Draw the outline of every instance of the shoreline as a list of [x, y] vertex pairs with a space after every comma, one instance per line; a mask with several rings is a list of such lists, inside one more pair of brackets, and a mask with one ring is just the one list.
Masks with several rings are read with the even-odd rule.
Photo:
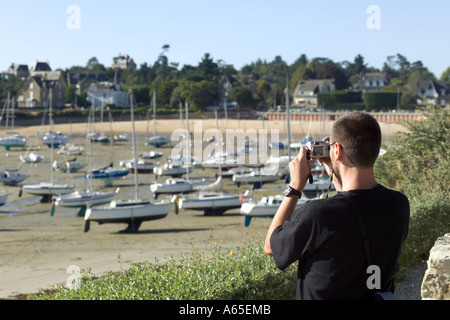
[[[233, 130], [242, 129], [245, 133], [252, 129], [258, 131], [262, 129], [271, 130], [278, 130], [281, 137], [286, 135], [287, 129], [284, 121], [239, 120], [233, 119], [225, 120], [221, 118], [218, 122], [218, 128], [223, 134], [227, 130]], [[290, 124], [291, 135], [297, 139], [301, 139], [308, 134], [313, 135], [316, 140], [321, 139], [329, 133], [334, 121], [321, 122], [317, 121], [308, 122], [304, 121], [297, 121]], [[131, 121], [114, 121], [112, 122], [96, 122], [91, 125], [91, 131], [100, 131], [107, 134], [111, 131], [115, 134], [131, 134], [132, 130]], [[177, 119], [161, 119], [156, 121], [156, 132], [161, 134], [170, 135], [177, 129], [186, 128], [186, 121]], [[88, 123], [70, 123], [68, 124], [54, 124], [54, 132], [59, 131], [68, 134], [81, 137], [88, 133]], [[188, 119], [189, 132], [193, 132], [196, 127], [204, 134], [206, 130], [216, 129], [216, 119]], [[407, 131], [400, 123], [393, 123], [379, 122], [384, 139], [398, 133]], [[48, 132], [50, 126], [34, 125], [28, 126], [17, 127], [13, 129], [23, 135], [31, 137], [36, 136], [41, 132]], [[135, 131], [137, 135], [153, 135], [153, 123], [145, 120], [137, 120], [135, 123]]]

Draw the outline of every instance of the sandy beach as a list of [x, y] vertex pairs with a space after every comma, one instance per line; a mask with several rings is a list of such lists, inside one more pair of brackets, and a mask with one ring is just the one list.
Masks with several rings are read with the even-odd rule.
[[[130, 234], [121, 232], [127, 226], [123, 224], [103, 224], [92, 223], [89, 232], [84, 233], [84, 218], [77, 216], [77, 209], [56, 208], [54, 216], [50, 216], [51, 204], [41, 203], [39, 197], [24, 193], [19, 197], [20, 186], [8, 187], [2, 185], [0, 193], [8, 194], [7, 203], [0, 208], [0, 298], [11, 299], [20, 294], [34, 293], [57, 284], [65, 283], [71, 274], [67, 269], [74, 265], [81, 269], [89, 269], [95, 275], [127, 268], [134, 263], [157, 259], [161, 262], [168, 256], [179, 257], [193, 249], [209, 251], [213, 240], [227, 252], [242, 244], [242, 239], [248, 236], [263, 237], [270, 222], [268, 218], [253, 219], [249, 227], [244, 227], [244, 217], [239, 213], [239, 209], [227, 211], [223, 216], [209, 217], [198, 211], [182, 211], [176, 215], [174, 208], [165, 219], [143, 222], [138, 233]], [[29, 183], [48, 180], [50, 176], [50, 148], [37, 144], [36, 134], [46, 128], [34, 126], [14, 130], [30, 137], [28, 143], [34, 146], [34, 151], [45, 156], [44, 161], [36, 164], [22, 164], [19, 171], [30, 176], [24, 183]], [[105, 145], [93, 144], [94, 163], [93, 167], [107, 165], [112, 160], [117, 164], [119, 160], [132, 159], [131, 141]], [[220, 120], [219, 129], [255, 129], [280, 130], [280, 138], [284, 138], [285, 126], [283, 122], [248, 120]], [[291, 123], [291, 131], [295, 141], [299, 141], [307, 132], [318, 139], [329, 133], [330, 124], [311, 123]], [[133, 178], [131, 174], [124, 179], [116, 181], [112, 187], [106, 187], [99, 183], [95, 186], [99, 191], [120, 189], [116, 199], [126, 199], [134, 196]], [[54, 130], [70, 134], [74, 143], [85, 145], [86, 124], [55, 125]], [[19, 167], [19, 156], [27, 152], [20, 150], [7, 151], [2, 149], [0, 153], [1, 169], [13, 169]], [[78, 188], [85, 187], [84, 170], [70, 174], [55, 171], [55, 179], [73, 184]], [[144, 144], [148, 128], [147, 121], [137, 121], [135, 126], [138, 137], [138, 154], [155, 149]], [[155, 180], [154, 174], [139, 174], [140, 197], [153, 199], [148, 186]], [[182, 125], [179, 120], [157, 120], [157, 131], [169, 135]], [[207, 120], [189, 120], [189, 128], [192, 132], [195, 126], [203, 132], [216, 126], [215, 119]], [[113, 134], [127, 133], [131, 135], [131, 124], [127, 122], [112, 122]], [[380, 123], [385, 139], [404, 129], [398, 125]], [[239, 189], [230, 180], [225, 183], [225, 190], [243, 194], [246, 190], [242, 185]], [[274, 194], [281, 193], [284, 181], [280, 180], [264, 187], [271, 189]], [[197, 169], [193, 175], [213, 178], [216, 171]], [[94, 127], [94, 131], [110, 132], [110, 123], [103, 123], [103, 128], [97, 123]], [[161, 162], [171, 153], [171, 147], [158, 149], [164, 152]], [[87, 162], [85, 153], [77, 157], [79, 161]], [[64, 156], [54, 153], [54, 160], [63, 160]], [[255, 198], [263, 196], [255, 191]]]

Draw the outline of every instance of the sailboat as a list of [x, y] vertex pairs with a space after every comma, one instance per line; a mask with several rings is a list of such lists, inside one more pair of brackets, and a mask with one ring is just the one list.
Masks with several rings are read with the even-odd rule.
[[68, 144], [61, 146], [57, 153], [59, 154], [68, 155], [81, 155], [85, 149], [81, 146], [69, 143]]
[[[0, 146], [4, 146], [6, 150], [10, 150], [11, 147], [16, 147], [24, 149], [27, 142], [27, 137], [19, 134], [15, 132], [8, 131], [8, 121], [9, 117], [12, 117], [12, 124], [11, 128], [14, 130], [14, 99], [10, 99], [10, 93], [8, 91], [7, 100], [3, 109], [2, 114], [0, 117], [0, 121], [1, 121], [5, 107], [6, 107], [6, 122], [5, 126], [6, 132], [6, 136], [0, 138]], [[11, 110], [12, 114], [11, 116], [9, 115], [10, 111], [9, 108], [10, 100], [12, 100], [12, 106]]]
[[[106, 186], [111, 186], [114, 179], [123, 178], [129, 174], [129, 170], [126, 168], [113, 168], [113, 161], [108, 165], [103, 167], [88, 171], [85, 176], [86, 179], [99, 179], [103, 180]], [[92, 138], [88, 133], [88, 139], [93, 142]], [[111, 121], [111, 117], [110, 120], [110, 129], [112, 134]], [[111, 156], [112, 154], [112, 143], [110, 140], [111, 144]]]
[[[34, 184], [29, 184], [23, 185], [21, 191], [36, 195], [42, 196], [42, 202], [51, 202], [53, 195], [67, 194], [73, 192], [74, 188], [67, 184], [55, 184], [53, 181], [53, 170], [52, 166], [53, 160], [53, 147], [54, 145], [52, 141], [50, 141], [51, 152], [50, 153], [51, 157], [50, 166], [50, 182], [42, 182]], [[50, 96], [49, 117], [50, 131], [52, 132], [53, 127], [52, 112], [52, 91], [50, 88]]]
[[34, 152], [29, 152], [31, 153], [27, 153], [24, 155], [20, 155], [19, 157], [22, 163], [36, 163], [40, 162], [45, 158], [44, 156]]
[[53, 163], [53, 168], [60, 171], [69, 173], [71, 172], [75, 172], [80, 170], [86, 166], [86, 164], [77, 160], [75, 157], [74, 159], [55, 161]]
[[[244, 196], [229, 193], [225, 193], [222, 191], [208, 191], [202, 190], [197, 194], [189, 196], [184, 196], [175, 198], [176, 209], [195, 210], [204, 211], [204, 215], [210, 216], [213, 215], [222, 215], [226, 211], [231, 209], [240, 208], [241, 204], [248, 196], [248, 189]], [[219, 161], [219, 166], [218, 170], [220, 175], [220, 183], [222, 178], [222, 169]], [[217, 116], [217, 111], [215, 111], [216, 124], [216, 128], [218, 131]]]
[[[87, 208], [99, 205], [103, 205], [111, 202], [116, 192], [105, 192], [91, 191], [93, 188], [92, 183], [92, 179], [88, 179], [89, 183], [89, 188], [86, 190], [78, 190], [68, 194], [59, 196], [54, 198], [54, 206], [73, 208], [79, 208], [78, 216], [83, 216], [85, 213]], [[92, 165], [92, 150], [91, 146], [92, 142], [87, 136], [87, 141], [89, 153], [88, 155], [89, 163], [89, 167], [93, 166]], [[90, 117], [89, 119], [88, 126], [90, 132]], [[54, 212], [54, 208], [52, 208], [52, 216]]]
[[[274, 196], [264, 196], [258, 201], [250, 200], [243, 202], [241, 206], [240, 213], [245, 216], [245, 226], [248, 227], [252, 218], [261, 217], [273, 217], [278, 209], [284, 197], [280, 195], [276, 195]], [[299, 199], [296, 205], [295, 209], [299, 208], [309, 200], [303, 199]]]
[[152, 102], [153, 108], [153, 136], [148, 138], [145, 144], [145, 145], [157, 147], [158, 148], [170, 143], [171, 139], [167, 137], [161, 135], [157, 135], [156, 132], [156, 94], [157, 93], [153, 92]]
[[9, 186], [14, 186], [18, 184], [28, 178], [28, 176], [19, 172], [18, 169], [8, 170], [10, 169], [3, 169], [1, 170], [0, 171], [0, 180], [4, 185]]
[[[164, 201], [156, 203], [145, 200], [139, 198], [138, 181], [138, 176], [136, 166], [136, 162], [134, 162], [135, 169], [134, 171], [135, 193], [135, 198], [123, 201], [119, 200], [112, 201], [109, 206], [105, 206], [88, 208], [85, 215], [85, 233], [89, 230], [91, 221], [95, 221], [100, 224], [105, 223], [128, 223], [127, 232], [137, 232], [142, 222], [151, 220], [160, 219], [166, 217], [173, 206], [173, 203]], [[132, 129], [132, 135], [134, 159], [137, 159], [136, 142], [136, 137], [134, 123], [134, 118], [133, 95], [130, 93], [130, 98]]]

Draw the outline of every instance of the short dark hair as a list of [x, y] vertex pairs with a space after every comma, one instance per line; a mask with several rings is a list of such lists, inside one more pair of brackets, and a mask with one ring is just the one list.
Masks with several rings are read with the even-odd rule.
[[369, 168], [373, 166], [378, 156], [380, 149], [382, 136], [380, 127], [376, 119], [367, 113], [361, 112], [353, 112], [341, 117], [336, 120], [331, 130], [331, 142], [337, 142], [341, 144], [348, 158], [354, 166]]

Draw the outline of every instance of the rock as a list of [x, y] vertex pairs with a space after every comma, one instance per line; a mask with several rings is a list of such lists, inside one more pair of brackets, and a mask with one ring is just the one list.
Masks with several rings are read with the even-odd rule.
[[430, 251], [429, 258], [427, 262], [428, 267], [425, 273], [421, 288], [421, 295], [423, 300], [450, 300], [450, 233], [446, 233], [443, 237], [439, 237]]

